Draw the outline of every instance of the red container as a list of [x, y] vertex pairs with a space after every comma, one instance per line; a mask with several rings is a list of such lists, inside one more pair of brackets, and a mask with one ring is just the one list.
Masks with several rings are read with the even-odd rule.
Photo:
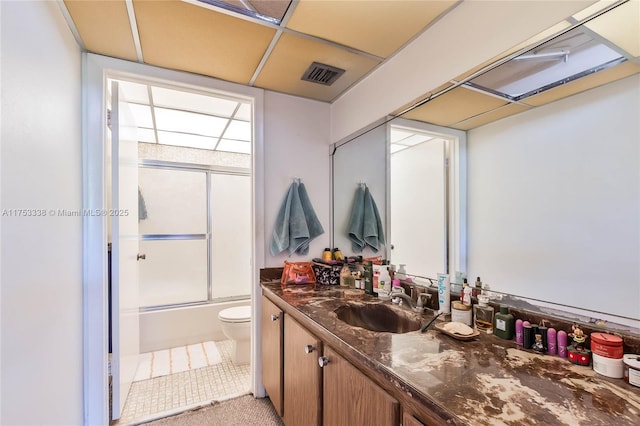
[[570, 362], [574, 364], [582, 365], [586, 366], [590, 365], [591, 359], [591, 351], [587, 350], [579, 351], [572, 346], [567, 346], [567, 357]]
[[591, 343], [591, 350], [593, 353], [603, 357], [617, 359], [623, 358], [623, 339], [618, 336], [606, 333], [601, 333], [597, 332], [590, 335]]

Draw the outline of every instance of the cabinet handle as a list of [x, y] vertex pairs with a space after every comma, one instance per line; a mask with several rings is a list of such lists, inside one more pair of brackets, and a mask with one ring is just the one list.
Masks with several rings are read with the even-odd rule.
[[274, 321], [278, 320], [279, 316], [280, 315], [273, 314], [272, 313], [270, 317], [272, 321]]
[[323, 356], [320, 356], [318, 359], [319, 366], [321, 367], [321, 368], [325, 366], [330, 362], [328, 358]]
[[146, 254], [139, 254], [138, 252], [136, 260], [138, 261], [141, 260], [145, 260], [146, 258]]
[[315, 350], [315, 346], [311, 345], [307, 344], [309, 345], [305, 345], [304, 350], [306, 354], [310, 354], [311, 353]]

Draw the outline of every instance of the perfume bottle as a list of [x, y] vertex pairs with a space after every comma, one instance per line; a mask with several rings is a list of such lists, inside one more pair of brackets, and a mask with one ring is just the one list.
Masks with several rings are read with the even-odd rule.
[[474, 305], [474, 315], [475, 327], [479, 332], [483, 332], [489, 334], [493, 334], [494, 308], [488, 305], [489, 298], [485, 295], [479, 295], [478, 298], [479, 304]]

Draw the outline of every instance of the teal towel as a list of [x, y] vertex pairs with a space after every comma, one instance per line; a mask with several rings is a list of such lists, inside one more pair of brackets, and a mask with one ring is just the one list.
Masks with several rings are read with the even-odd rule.
[[385, 243], [384, 232], [378, 209], [368, 188], [363, 185], [359, 185], [355, 195], [354, 201], [348, 226], [348, 236], [351, 241], [353, 252], [358, 253], [363, 251], [367, 245], [376, 253], [381, 245]]
[[365, 246], [365, 242], [363, 234], [364, 208], [364, 203], [365, 191], [362, 185], [359, 185], [355, 195], [354, 201], [351, 212], [350, 220], [348, 226], [348, 236], [352, 244], [352, 252], [357, 253], [362, 252]]
[[307, 255], [309, 251], [309, 245], [312, 240], [325, 232], [313, 208], [304, 184], [300, 183], [298, 188], [299, 196], [305, 218], [305, 220], [308, 230], [308, 238], [295, 250], [297, 254], [303, 255]]
[[365, 189], [364, 206], [363, 235], [366, 243], [374, 252], [378, 251], [380, 245], [385, 243], [384, 231], [378, 209], [375, 202], [372, 197], [368, 188]]
[[289, 244], [289, 221], [291, 206], [291, 201], [293, 197], [294, 187], [294, 183], [290, 187], [280, 208], [277, 215], [270, 243], [270, 252], [274, 256], [288, 248]]
[[295, 252], [303, 255], [308, 253], [310, 241], [324, 232], [312, 206], [304, 185], [295, 180], [291, 185], [277, 215], [270, 243], [270, 252], [274, 256], [287, 249], [289, 256]]

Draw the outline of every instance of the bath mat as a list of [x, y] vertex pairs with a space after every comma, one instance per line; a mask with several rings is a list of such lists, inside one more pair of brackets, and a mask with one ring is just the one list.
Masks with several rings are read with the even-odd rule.
[[209, 341], [205, 342], [141, 354], [140, 357], [134, 381], [146, 380], [157, 377], [185, 371], [209, 366], [222, 362], [222, 358], [214, 341]]

